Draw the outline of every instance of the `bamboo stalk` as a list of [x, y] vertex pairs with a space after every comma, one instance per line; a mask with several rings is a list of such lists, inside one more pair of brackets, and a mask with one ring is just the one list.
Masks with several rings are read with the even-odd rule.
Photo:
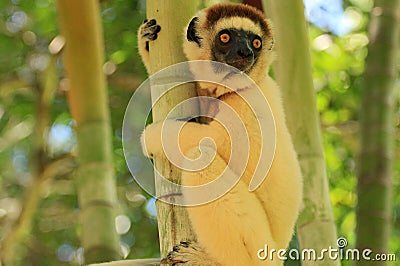
[[110, 116], [108, 106], [106, 83], [102, 68], [103, 67], [104, 53], [103, 35], [99, 11], [99, 4], [97, 0], [58, 0], [57, 5], [62, 33], [66, 40], [64, 63], [70, 87], [68, 93], [72, 116], [76, 122], [76, 127], [79, 150], [78, 155], [80, 164], [76, 177], [78, 196], [81, 212], [82, 235], [81, 239], [84, 250], [85, 262], [90, 263], [115, 260], [121, 257], [120, 252], [119, 241], [114, 222], [116, 202], [116, 192], [114, 180], [114, 171], [113, 167]]
[[[393, 137], [394, 122], [393, 118], [395, 102], [394, 91], [398, 70], [396, 66], [398, 57], [400, 21], [400, 0], [376, 0], [371, 15], [369, 29], [369, 44], [361, 96], [360, 123], [360, 149], [358, 155], [357, 175], [358, 179], [358, 201], [356, 213], [357, 218], [356, 239], [356, 248], [362, 250], [367, 248], [373, 251], [372, 257], [377, 253], [388, 253], [388, 243], [390, 236], [391, 214], [391, 199], [393, 167]], [[387, 262], [369, 261], [363, 261], [355, 263], [359, 265], [387, 265]]]
[[[166, 67], [186, 60], [182, 50], [182, 45], [184, 29], [190, 19], [195, 13], [198, 6], [198, 1], [172, 0], [159, 1], [157, 0], [147, 0], [147, 17], [150, 19], [156, 19], [158, 24], [162, 27], [157, 40], [150, 43], [150, 65], [153, 73]], [[186, 210], [182, 207], [169, 204], [157, 200], [156, 204], [157, 210], [161, 257], [165, 257], [172, 250], [173, 246], [184, 240], [195, 240], [195, 236], [191, 228]], [[152, 110], [153, 118], [154, 122], [162, 121], [173, 107], [183, 100], [192, 97], [197, 96], [194, 86], [186, 85], [186, 88], [172, 91], [165, 96]], [[180, 172], [170, 164], [166, 158], [154, 158], [155, 167], [160, 170], [162, 175], [175, 182], [180, 182]], [[163, 195], [163, 187], [156, 187], [157, 194]], [[152, 87], [152, 94], [156, 93]]]
[[[274, 65], [278, 83], [282, 89], [283, 101], [289, 130], [292, 136], [295, 148], [298, 155], [304, 182], [303, 202], [304, 206], [298, 221], [298, 237], [301, 249], [314, 249], [318, 251], [332, 247], [336, 247], [336, 229], [329, 194], [329, 190], [318, 115], [316, 108], [316, 97], [312, 77], [312, 71], [307, 30], [303, 4], [302, 0], [286, 1], [262, 0], [266, 11], [271, 18], [276, 29], [276, 41], [277, 59]], [[340, 261], [330, 260], [327, 255], [324, 260], [320, 262], [324, 265], [340, 265]], [[314, 265], [315, 261], [304, 261], [302, 265]]]

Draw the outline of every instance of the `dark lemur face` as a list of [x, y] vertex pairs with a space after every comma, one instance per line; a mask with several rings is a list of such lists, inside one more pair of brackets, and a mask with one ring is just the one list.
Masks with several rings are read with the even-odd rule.
[[262, 47], [262, 38], [256, 34], [252, 32], [241, 29], [230, 28], [221, 30], [215, 37], [214, 43], [211, 50], [213, 60], [225, 63], [235, 67], [242, 71], [246, 73], [250, 72], [251, 69], [255, 63], [261, 51]]

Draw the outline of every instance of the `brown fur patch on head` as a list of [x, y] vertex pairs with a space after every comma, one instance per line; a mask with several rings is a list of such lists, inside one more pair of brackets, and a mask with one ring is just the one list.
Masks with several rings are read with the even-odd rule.
[[213, 27], [219, 20], [223, 18], [236, 17], [241, 17], [248, 18], [254, 22], [254, 23], [259, 24], [261, 28], [267, 35], [271, 34], [271, 30], [266, 20], [264, 15], [261, 11], [254, 7], [248, 5], [240, 4], [218, 4], [212, 6], [206, 10], [206, 27], [209, 28]]

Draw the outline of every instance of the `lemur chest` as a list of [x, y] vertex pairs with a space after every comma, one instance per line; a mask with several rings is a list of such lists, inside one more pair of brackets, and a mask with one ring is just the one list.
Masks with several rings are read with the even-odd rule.
[[[220, 98], [219, 107], [219, 111], [213, 120], [220, 121], [225, 121], [232, 128], [239, 128], [235, 130], [230, 131], [230, 138], [232, 141], [228, 140], [231, 146], [233, 141], [238, 142], [240, 148], [235, 150], [236, 152], [247, 153], [247, 151], [249, 155], [245, 171], [244, 178], [249, 177], [255, 170], [259, 161], [261, 149], [261, 131], [260, 126], [262, 123], [263, 116], [259, 116], [255, 110], [239, 95], [235, 93], [229, 93]], [[228, 155], [222, 155], [222, 158], [226, 156], [225, 160], [229, 160]], [[223, 109], [222, 105], [227, 105]], [[244, 125], [244, 130], [240, 129]], [[251, 180], [245, 180], [247, 183]], [[235, 112], [234, 116], [231, 112]], [[247, 138], [248, 142], [245, 142]]]

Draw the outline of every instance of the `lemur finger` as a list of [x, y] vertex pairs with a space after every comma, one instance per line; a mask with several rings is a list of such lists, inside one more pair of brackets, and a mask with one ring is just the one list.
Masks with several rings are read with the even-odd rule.
[[148, 29], [148, 30], [152, 31], [157, 32], [159, 31], [161, 27], [158, 25], [157, 24], [157, 23], [155, 19], [147, 20], [147, 18], [144, 22], [144, 30]]
[[149, 40], [153, 40], [157, 39], [158, 35], [159, 31], [160, 33], [161, 27], [158, 25], [153, 25], [151, 26], [145, 26], [142, 30], [141, 32], [142, 36]]
[[156, 33], [152, 34], [148, 34], [144, 35], [145, 39], [146, 37], [147, 39], [152, 41], [157, 39], [158, 38], [158, 34]]
[[147, 23], [147, 26], [151, 26], [156, 25], [156, 20], [154, 19], [150, 19], [149, 21], [147, 18], [145, 23]]

